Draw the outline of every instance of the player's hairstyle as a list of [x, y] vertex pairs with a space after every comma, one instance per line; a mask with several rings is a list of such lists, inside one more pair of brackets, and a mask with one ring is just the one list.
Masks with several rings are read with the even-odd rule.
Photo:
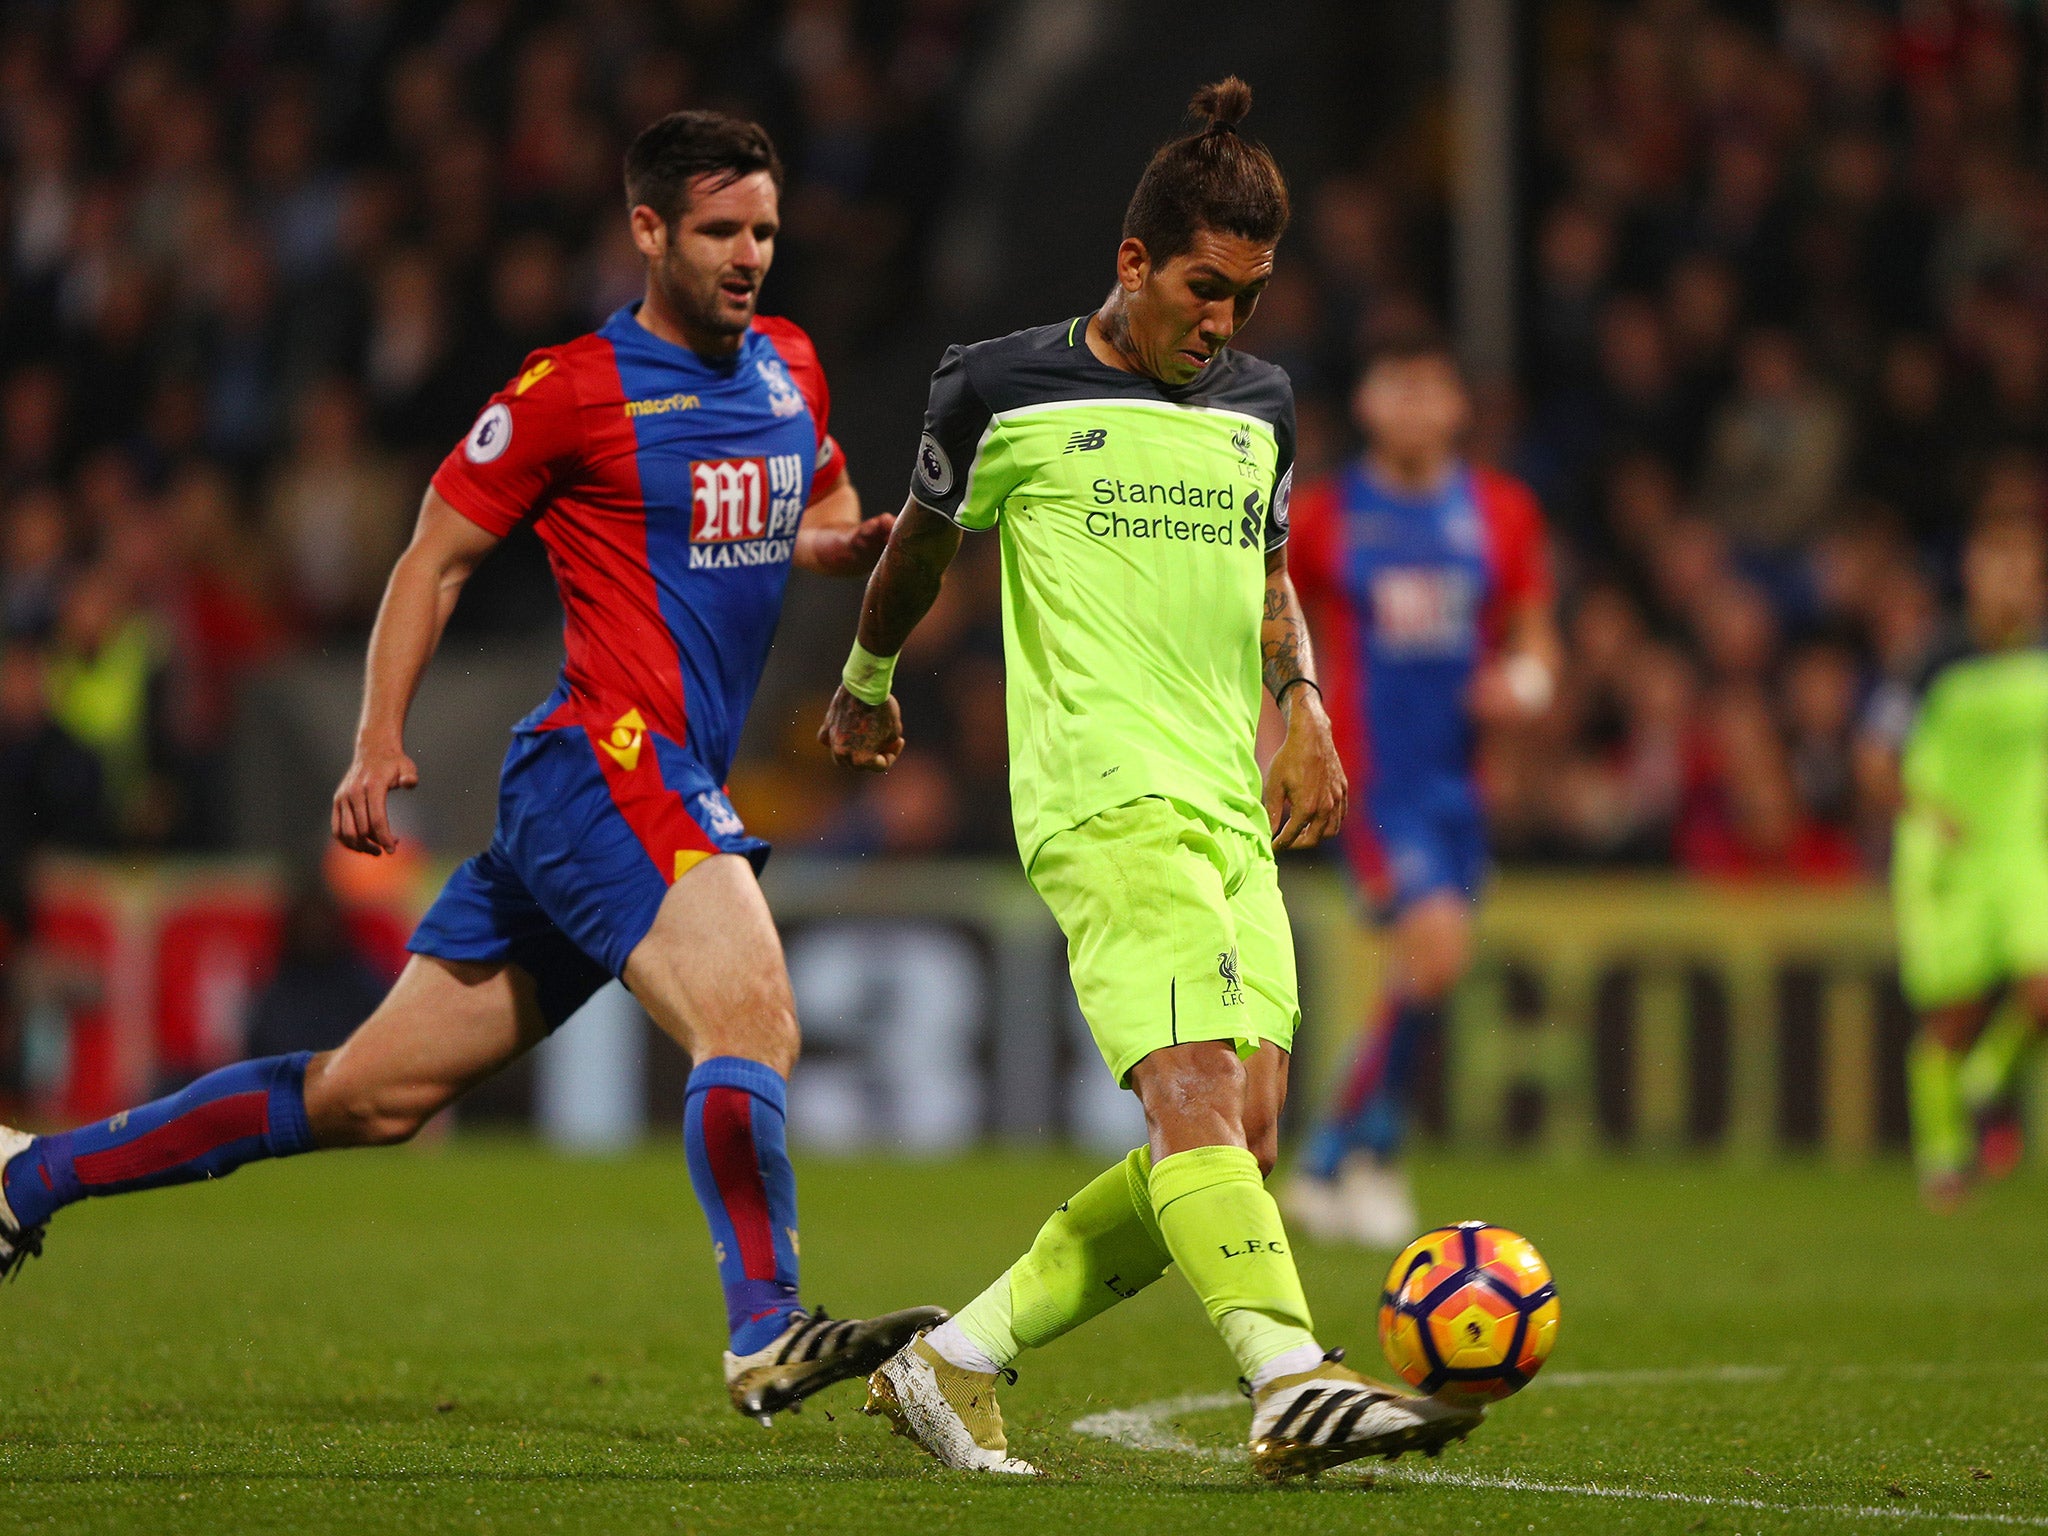
[[691, 183], [704, 176], [713, 178], [706, 190], [716, 191], [756, 172], [767, 171], [779, 189], [783, 182], [783, 167], [769, 134], [759, 124], [715, 111], [691, 110], [670, 113], [642, 130], [629, 147], [624, 161], [624, 181], [628, 208], [644, 204], [671, 223], [684, 212]]
[[1206, 121], [1203, 127], [1161, 145], [1143, 171], [1123, 218], [1122, 237], [1140, 240], [1156, 267], [1191, 249], [1199, 230], [1207, 228], [1263, 243], [1276, 242], [1288, 226], [1291, 208], [1286, 184], [1274, 158], [1263, 145], [1240, 134], [1237, 127], [1251, 109], [1252, 90], [1240, 77], [1233, 76], [1197, 89], [1188, 112]]
[[1454, 346], [1446, 334], [1431, 327], [1416, 326], [1393, 331], [1374, 339], [1367, 348], [1358, 376], [1362, 380], [1383, 363], [1398, 363], [1422, 360], [1440, 360], [1462, 375], [1462, 370]]

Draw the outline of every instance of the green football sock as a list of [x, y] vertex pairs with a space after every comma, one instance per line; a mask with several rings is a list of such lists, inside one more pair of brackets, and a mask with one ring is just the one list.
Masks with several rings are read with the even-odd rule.
[[2033, 1020], [2021, 1008], [2009, 1007], [1995, 1015], [1960, 1062], [1956, 1081], [1964, 1106], [1973, 1113], [1991, 1105], [2006, 1092], [2037, 1031]]
[[1255, 1157], [1243, 1148], [1210, 1145], [1170, 1155], [1151, 1169], [1151, 1204], [1169, 1251], [1201, 1300], [1248, 1379], [1263, 1365], [1298, 1346], [1313, 1345], [1312, 1321], [1275, 1200], [1265, 1188]]
[[1958, 1084], [1959, 1055], [1923, 1030], [1913, 1041], [1908, 1060], [1909, 1105], [1915, 1163], [1922, 1174], [1958, 1173], [1969, 1167], [1972, 1142], [1969, 1120]]
[[1155, 1282], [1171, 1260], [1152, 1213], [1148, 1188], [1151, 1163], [1149, 1148], [1139, 1148], [1074, 1195], [1045, 1222], [1028, 1253], [955, 1316], [958, 1327], [996, 1364], [1007, 1367], [1024, 1349], [1041, 1347]]

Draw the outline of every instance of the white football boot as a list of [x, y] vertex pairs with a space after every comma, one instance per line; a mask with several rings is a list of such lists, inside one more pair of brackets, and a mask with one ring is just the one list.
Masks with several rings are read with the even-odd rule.
[[1392, 1460], [1411, 1450], [1435, 1456], [1447, 1442], [1462, 1439], [1483, 1420], [1483, 1409], [1416, 1395], [1365, 1379], [1341, 1364], [1342, 1350], [1332, 1350], [1315, 1369], [1277, 1378], [1252, 1395], [1254, 1407], [1248, 1453], [1253, 1470], [1270, 1481], [1318, 1473], [1330, 1467], [1371, 1456]]
[[1336, 1200], [1353, 1242], [1369, 1249], [1398, 1253], [1421, 1231], [1406, 1171], [1398, 1165], [1384, 1164], [1366, 1153], [1355, 1153], [1345, 1159], [1337, 1179]]
[[[45, 1227], [40, 1225], [24, 1228], [16, 1218], [5, 1197], [4, 1185], [0, 1185], [0, 1281], [10, 1278], [29, 1258], [40, 1255]], [[0, 1124], [0, 1171], [14, 1157], [29, 1147], [35, 1138], [25, 1133]]]
[[782, 1334], [765, 1347], [744, 1357], [724, 1353], [725, 1381], [735, 1409], [767, 1426], [775, 1413], [797, 1409], [803, 1399], [839, 1381], [872, 1371], [914, 1336], [945, 1321], [949, 1314], [940, 1307], [917, 1307], [866, 1319], [831, 1320], [822, 1308], [815, 1314], [797, 1311]]
[[920, 1335], [877, 1369], [869, 1379], [869, 1396], [863, 1412], [888, 1418], [894, 1433], [909, 1439], [948, 1468], [1017, 1475], [1038, 1475], [1038, 1468], [1008, 1454], [1006, 1434], [994, 1391], [1000, 1376], [1014, 1383], [1015, 1372], [980, 1373], [954, 1365], [936, 1351]]
[[1327, 1243], [1350, 1244], [1357, 1240], [1338, 1180], [1321, 1178], [1305, 1171], [1297, 1171], [1289, 1177], [1277, 1193], [1288, 1233]]

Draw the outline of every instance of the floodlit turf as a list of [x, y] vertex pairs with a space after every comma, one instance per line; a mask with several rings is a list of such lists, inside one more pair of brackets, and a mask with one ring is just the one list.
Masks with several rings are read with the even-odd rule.
[[[1243, 1429], [1242, 1407], [1198, 1407], [1177, 1416], [1149, 1405], [1229, 1392], [1233, 1369], [1177, 1277], [1034, 1358], [1005, 1398], [1014, 1447], [1054, 1475], [1034, 1484], [946, 1475], [858, 1412], [859, 1391], [843, 1385], [768, 1432], [732, 1415], [717, 1384], [718, 1298], [678, 1149], [614, 1162], [567, 1163], [517, 1145], [459, 1142], [441, 1149], [322, 1157], [248, 1170], [223, 1184], [97, 1203], [64, 1215], [43, 1258], [0, 1295], [0, 1524], [9, 1531], [577, 1531], [1065, 1533], [1571, 1531], [1820, 1532], [2048, 1526], [2048, 1183], [2033, 1175], [1946, 1222], [1919, 1213], [1903, 1169], [1727, 1171], [1677, 1163], [1534, 1168], [1503, 1162], [1435, 1162], [1420, 1179], [1426, 1217], [1483, 1217], [1527, 1232], [1553, 1261], [1564, 1301], [1562, 1338], [1546, 1376], [1435, 1465], [1406, 1459], [1368, 1488], [1354, 1471], [1286, 1491], [1259, 1488], [1228, 1454]], [[1075, 1157], [989, 1156], [948, 1164], [806, 1163], [807, 1294], [838, 1311], [966, 1299], [1092, 1168]], [[1303, 1247], [1303, 1266], [1323, 1337], [1378, 1370], [1371, 1320], [1381, 1262]]]

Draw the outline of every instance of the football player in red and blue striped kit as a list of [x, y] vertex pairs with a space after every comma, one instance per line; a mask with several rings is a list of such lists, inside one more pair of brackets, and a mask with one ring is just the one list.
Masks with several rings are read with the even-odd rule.
[[467, 576], [501, 539], [529, 518], [546, 546], [565, 612], [565, 664], [555, 692], [517, 726], [501, 773], [498, 827], [489, 849], [458, 868], [409, 941], [414, 956], [377, 1012], [337, 1051], [246, 1062], [199, 1079], [180, 1093], [72, 1132], [35, 1139], [0, 1127], [0, 1276], [39, 1250], [48, 1219], [76, 1199], [220, 1176], [253, 1159], [405, 1140], [460, 1094], [537, 1043], [615, 976], [694, 1060], [686, 1092], [685, 1141], [691, 1179], [709, 1224], [728, 1309], [727, 1387], [737, 1409], [762, 1420], [832, 1382], [869, 1371], [944, 1312], [920, 1307], [865, 1321], [828, 1319], [799, 1305], [796, 1185], [785, 1143], [785, 1084], [798, 1052], [798, 1028], [778, 936], [755, 877], [768, 846], [747, 832], [722, 787], [774, 634], [790, 566], [859, 575], [880, 555], [893, 518], [865, 520], [829, 428], [826, 381], [807, 335], [794, 324], [755, 313], [777, 234], [781, 164], [760, 127], [712, 112], [684, 112], [649, 126], [627, 153], [625, 182], [633, 236], [647, 263], [646, 295], [587, 336], [533, 353], [435, 473], [411, 544], [394, 569], [371, 640], [355, 759], [334, 800], [333, 835], [364, 854], [394, 850], [386, 796], [418, 782], [401, 733], [416, 686]]
[[1558, 653], [1544, 525], [1533, 494], [1517, 480], [1460, 458], [1470, 403], [1456, 362], [1440, 339], [1426, 335], [1397, 339], [1375, 351], [1352, 402], [1367, 451], [1332, 480], [1295, 495], [1291, 565], [1314, 636], [1327, 706], [1355, 800], [1342, 842], [1359, 887], [1387, 934], [1384, 990], [1333, 1107], [1313, 1135], [1285, 1201], [1289, 1219], [1314, 1236], [1401, 1249], [1419, 1230], [1405, 1177], [1397, 1165], [1416, 1055], [1468, 964], [1471, 912], [1488, 868], [1487, 834], [1476, 765], [1480, 729], [1542, 714], [1551, 699]]

